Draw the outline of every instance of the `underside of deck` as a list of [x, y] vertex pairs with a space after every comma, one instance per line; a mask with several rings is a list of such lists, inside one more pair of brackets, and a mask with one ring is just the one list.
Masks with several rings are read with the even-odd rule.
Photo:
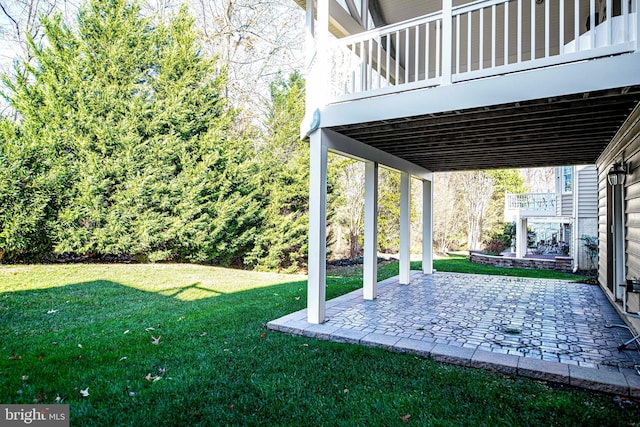
[[552, 166], [567, 164], [593, 164], [613, 137], [633, 108], [640, 100], [640, 86], [627, 87], [519, 102], [414, 116], [364, 122], [331, 127], [336, 132], [374, 147], [435, 172], [477, 169], [516, 168]]

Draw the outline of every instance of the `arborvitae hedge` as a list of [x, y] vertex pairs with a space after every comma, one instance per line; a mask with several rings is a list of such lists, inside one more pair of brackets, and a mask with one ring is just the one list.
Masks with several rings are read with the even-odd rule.
[[29, 46], [32, 63], [19, 66], [13, 78], [6, 78], [7, 96], [21, 119], [0, 121], [0, 261], [35, 259], [67, 253], [83, 255], [125, 255], [147, 260], [190, 260], [228, 264], [236, 262], [268, 268], [299, 267], [306, 257], [307, 153], [297, 136], [303, 102], [302, 83], [299, 76], [272, 86], [274, 106], [268, 121], [270, 150], [256, 153], [255, 145], [229, 131], [235, 116], [224, 97], [225, 71], [200, 52], [191, 19], [184, 9], [166, 24], [141, 17], [139, 5], [123, 0], [92, 0], [80, 11], [75, 29], [65, 26], [59, 17], [44, 20], [45, 43], [37, 45], [32, 41]]

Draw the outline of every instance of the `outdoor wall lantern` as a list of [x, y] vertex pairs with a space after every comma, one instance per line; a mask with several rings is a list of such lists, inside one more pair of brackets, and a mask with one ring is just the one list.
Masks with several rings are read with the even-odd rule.
[[622, 185], [624, 184], [626, 176], [629, 172], [629, 164], [623, 161], [614, 164], [608, 172], [607, 177], [608, 182], [611, 186]]

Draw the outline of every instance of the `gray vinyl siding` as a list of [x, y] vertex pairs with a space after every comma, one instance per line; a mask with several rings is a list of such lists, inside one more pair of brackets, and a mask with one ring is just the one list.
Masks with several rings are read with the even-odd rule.
[[608, 285], [607, 281], [608, 253], [607, 240], [609, 233], [607, 221], [607, 209], [608, 205], [607, 194], [607, 186], [606, 173], [600, 172], [605, 166], [598, 166], [598, 237], [599, 241], [598, 262], [598, 281], [605, 289]]
[[573, 215], [573, 193], [567, 193], [560, 195], [560, 200], [559, 204], [561, 209], [560, 216], [569, 217]]
[[575, 167], [577, 197], [575, 201], [577, 203], [574, 221], [574, 229], [577, 245], [574, 251], [574, 259], [575, 267], [580, 270], [587, 270], [596, 267], [592, 262], [582, 240], [579, 239], [583, 236], [598, 236], [599, 232], [598, 213], [598, 196], [599, 194], [597, 169], [595, 165], [588, 165]]
[[598, 208], [599, 252], [599, 280], [604, 289], [612, 290], [612, 284], [607, 283], [608, 273], [608, 268], [612, 268], [607, 252], [610, 235], [607, 218], [608, 204], [612, 202], [607, 199], [607, 174], [612, 164], [624, 157], [625, 161], [630, 164], [631, 170], [625, 181], [625, 216], [626, 278], [640, 277], [640, 105], [637, 105], [597, 162], [598, 176], [598, 193], [599, 201]]
[[577, 167], [576, 169], [578, 177], [577, 181], [578, 185], [578, 203], [577, 214], [578, 218], [595, 218], [598, 214], [598, 181], [597, 170], [594, 164], [589, 166]]

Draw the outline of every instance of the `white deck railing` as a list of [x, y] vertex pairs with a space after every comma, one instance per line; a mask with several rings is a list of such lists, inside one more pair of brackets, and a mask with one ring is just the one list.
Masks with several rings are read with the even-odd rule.
[[332, 87], [339, 89], [335, 95], [353, 94], [419, 83], [423, 85], [435, 85], [440, 83], [439, 79], [441, 71], [440, 63], [442, 56], [441, 26], [442, 22], [441, 12], [409, 21], [341, 39], [332, 48]]
[[556, 197], [556, 193], [526, 193], [522, 194], [506, 194], [505, 201], [507, 209], [516, 209], [539, 210], [553, 210], [555, 213]]
[[640, 0], [606, 0], [606, 13], [596, 18], [596, 0], [546, 0], [539, 4], [534, 0], [481, 0], [411, 20], [336, 40], [330, 48], [330, 73], [333, 99], [338, 101], [398, 91], [458, 82], [478, 78], [635, 51], [639, 22], [635, 11]]
[[545, 217], [557, 215], [556, 205], [557, 197], [557, 193], [535, 193], [513, 194], [506, 193], [505, 196], [505, 220], [513, 220], [517, 217], [538, 216]]

